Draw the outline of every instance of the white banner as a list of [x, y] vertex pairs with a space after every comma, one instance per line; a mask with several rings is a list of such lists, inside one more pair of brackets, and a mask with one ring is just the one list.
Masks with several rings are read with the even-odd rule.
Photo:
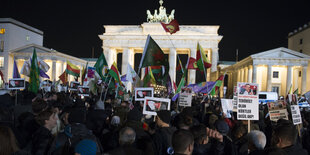
[[259, 112], [258, 93], [258, 84], [254, 83], [244, 83], [238, 82], [237, 85], [237, 92], [238, 96], [237, 103], [238, 104], [237, 109], [237, 119], [240, 120], [259, 120]]
[[302, 120], [299, 107], [298, 105], [291, 105], [292, 120], [293, 120], [294, 125], [299, 124], [303, 123], [302, 122]]
[[279, 120], [280, 119], [284, 119], [288, 120], [288, 113], [286, 107], [286, 103], [283, 101], [278, 101], [274, 102], [267, 102], [270, 118], [271, 121], [275, 121], [275, 122]]
[[231, 118], [231, 113], [233, 110], [233, 102], [232, 104], [233, 100], [231, 99], [221, 99], [221, 103], [223, 112], [226, 116], [226, 118]]
[[190, 93], [180, 93], [179, 100], [179, 106], [190, 107], [191, 107], [192, 98], [192, 94]]

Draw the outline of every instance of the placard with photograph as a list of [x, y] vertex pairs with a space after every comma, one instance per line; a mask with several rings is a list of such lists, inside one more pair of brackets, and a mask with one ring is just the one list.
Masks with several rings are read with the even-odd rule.
[[280, 119], [284, 119], [288, 120], [288, 114], [286, 106], [286, 103], [282, 100], [278, 100], [280, 101], [272, 102], [267, 102], [269, 112], [270, 120], [275, 122], [279, 120]]
[[87, 86], [78, 86], [78, 95], [81, 96], [89, 96], [89, 91], [90, 93], [89, 88], [88, 86]]
[[78, 86], [80, 86], [80, 83], [76, 81], [71, 81], [70, 84], [69, 90], [74, 91], [78, 91]]
[[154, 88], [152, 87], [145, 87], [143, 88], [135, 88], [135, 101], [144, 101], [144, 98], [147, 97], [154, 97]]
[[17, 90], [18, 89], [25, 89], [25, 79], [23, 78], [11, 78], [13, 79], [9, 79], [8, 88], [9, 89]]
[[145, 97], [144, 99], [143, 114], [152, 115], [157, 115], [157, 112], [163, 110], [170, 110], [170, 99], [166, 98], [161, 98], [149, 97]]
[[259, 112], [258, 93], [258, 84], [254, 83], [246, 83], [238, 82], [237, 85], [237, 92], [238, 96], [237, 101], [237, 119], [240, 120], [259, 120]]

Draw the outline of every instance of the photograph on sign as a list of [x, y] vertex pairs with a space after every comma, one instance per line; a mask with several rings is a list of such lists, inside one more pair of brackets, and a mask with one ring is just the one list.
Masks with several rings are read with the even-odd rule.
[[257, 86], [256, 84], [246, 83], [239, 83], [238, 86], [238, 95], [257, 95]]
[[89, 91], [90, 93], [89, 88], [88, 86], [87, 86], [78, 86], [78, 95], [81, 96], [89, 96]]
[[286, 107], [286, 103], [284, 101], [280, 100], [279, 101], [273, 102], [267, 102], [267, 105], [268, 107], [270, 120], [275, 122], [279, 120], [280, 119], [284, 119], [288, 120], [288, 113]]
[[77, 91], [78, 90], [78, 86], [80, 86], [80, 83], [76, 81], [72, 81], [71, 83], [70, 81], [70, 85], [69, 90], [73, 91]]
[[143, 110], [143, 114], [152, 115], [157, 115], [156, 111], [166, 110], [170, 110], [170, 99], [166, 98], [161, 98], [149, 97], [145, 97], [144, 101]]
[[258, 93], [258, 84], [252, 83], [246, 83], [238, 82], [237, 85], [237, 119], [240, 120], [259, 120], [259, 112]]
[[154, 88], [152, 87], [148, 87], [144, 88], [135, 88], [135, 101], [144, 101], [144, 98], [147, 97], [153, 97], [154, 92]]
[[8, 88], [9, 89], [25, 89], [25, 79], [23, 78], [11, 78], [13, 79], [9, 79]]
[[185, 87], [181, 88], [181, 93], [192, 93], [192, 88], [188, 87]]

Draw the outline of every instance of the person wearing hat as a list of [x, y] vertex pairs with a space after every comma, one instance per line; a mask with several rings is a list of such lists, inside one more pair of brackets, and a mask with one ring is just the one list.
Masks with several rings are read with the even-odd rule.
[[155, 150], [156, 150], [158, 155], [167, 154], [172, 150], [172, 146], [171, 141], [173, 133], [177, 130], [175, 128], [170, 126], [171, 116], [171, 115], [170, 111], [164, 110], [157, 112], [157, 116], [155, 118], [155, 122], [158, 127], [153, 136], [153, 141], [155, 146]]

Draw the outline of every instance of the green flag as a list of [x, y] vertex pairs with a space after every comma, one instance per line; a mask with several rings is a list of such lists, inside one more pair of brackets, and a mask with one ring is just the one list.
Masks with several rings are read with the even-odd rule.
[[96, 62], [96, 64], [94, 66], [96, 71], [100, 76], [103, 80], [104, 75], [107, 73], [108, 66], [107, 62], [103, 53], [101, 55]]
[[216, 90], [217, 92], [220, 87], [221, 87], [224, 80], [224, 77], [226, 76], [222, 75], [217, 79], [216, 83], [212, 89], [210, 94], [212, 95], [216, 95]]
[[140, 69], [144, 67], [153, 66], [165, 66], [168, 70], [169, 66], [168, 60], [165, 56], [163, 52], [156, 42], [152, 39], [150, 35], [148, 35], [146, 43], [144, 49], [142, 57], [140, 62], [139, 69]]
[[143, 85], [144, 87], [148, 87], [152, 84], [156, 84], [156, 81], [152, 72], [152, 70], [150, 66], [149, 69], [148, 74], [144, 77], [143, 81]]
[[39, 69], [38, 64], [37, 57], [35, 49], [34, 48], [31, 64], [30, 74], [29, 85], [29, 91], [34, 92], [32, 93], [37, 93], [39, 89], [40, 82], [39, 81]]

